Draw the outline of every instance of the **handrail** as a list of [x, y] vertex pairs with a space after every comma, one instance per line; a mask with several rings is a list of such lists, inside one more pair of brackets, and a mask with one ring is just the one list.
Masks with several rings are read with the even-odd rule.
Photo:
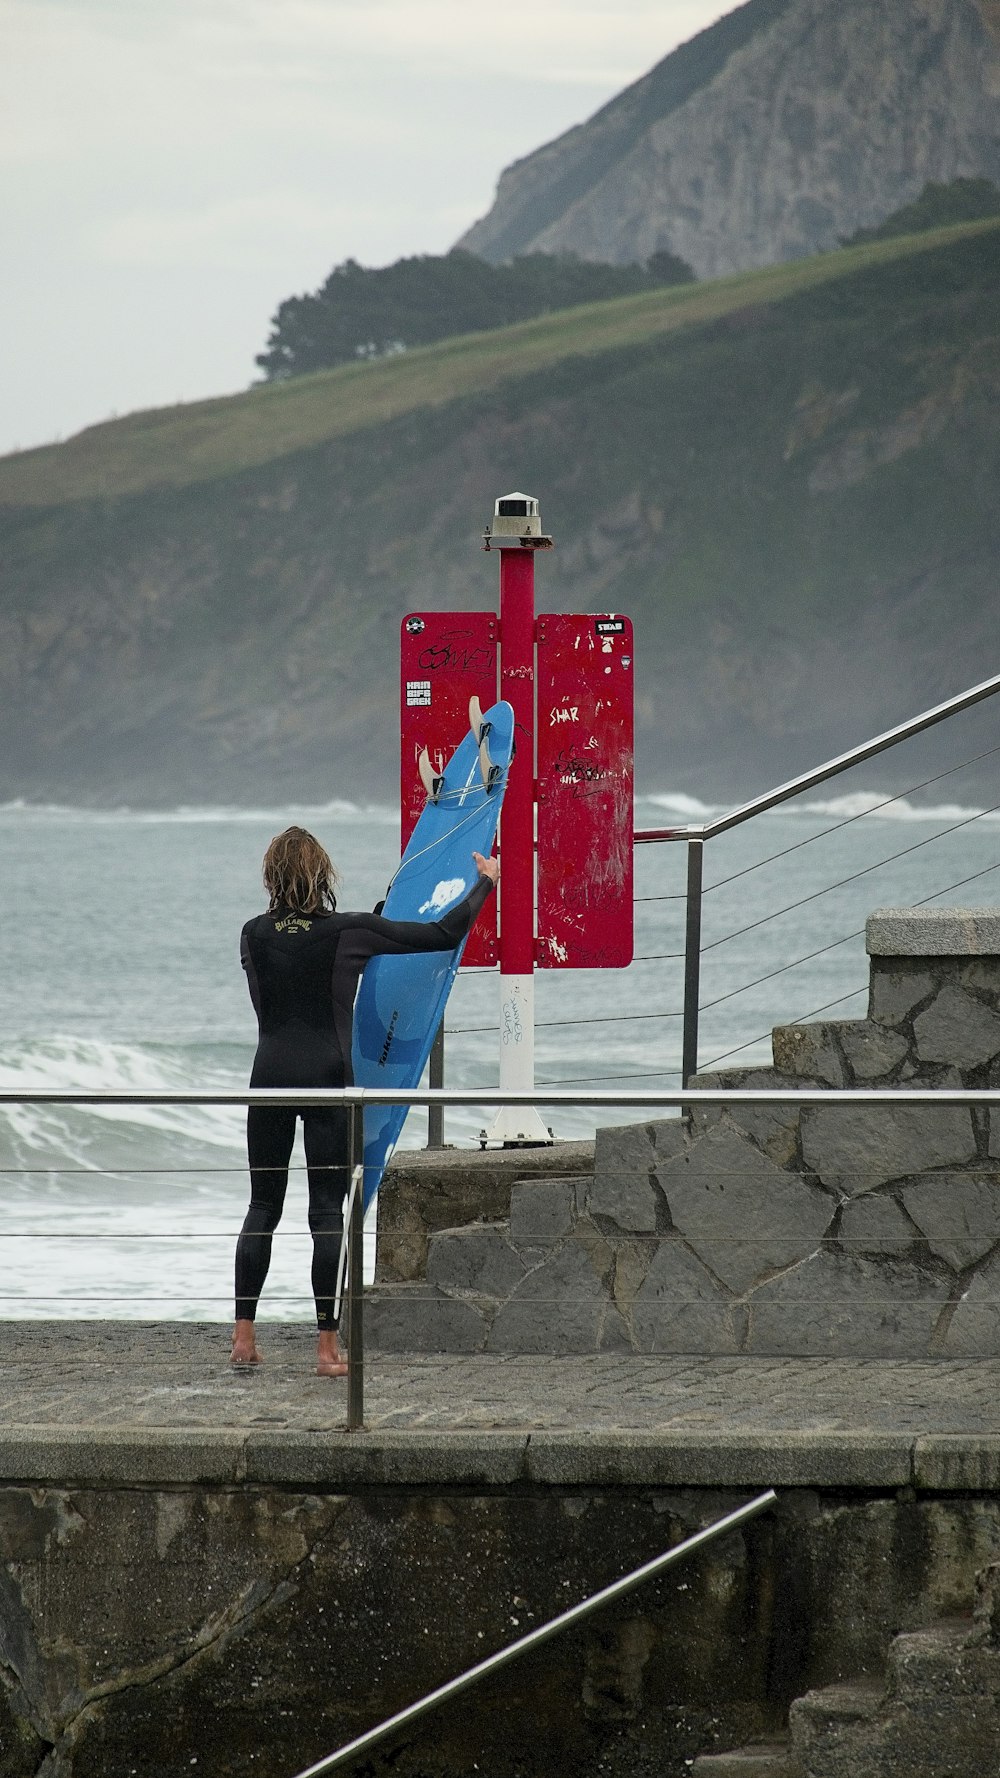
[[553, 1106], [608, 1108], [654, 1105], [666, 1110], [724, 1106], [812, 1106], [911, 1107], [916, 1105], [1000, 1107], [1000, 1087], [984, 1088], [723, 1088], [566, 1090], [557, 1088], [514, 1090], [484, 1087], [437, 1089], [374, 1088], [353, 1086], [342, 1088], [257, 1089], [208, 1091], [178, 1090], [119, 1090], [86, 1092], [46, 1088], [0, 1089], [0, 1103], [29, 1105], [250, 1106], [414, 1106]]
[[685, 1083], [698, 1073], [701, 941], [704, 849], [706, 842], [922, 732], [1000, 691], [1000, 674], [990, 678], [777, 787], [707, 822], [661, 829], [633, 830], [633, 844], [661, 841], [687, 841], [687, 865], [682, 1052], [682, 1078]]
[[635, 831], [633, 838], [636, 843], [647, 843], [654, 840], [708, 839], [719, 835], [921, 732], [1000, 691], [1000, 675], [996, 675], [901, 724], [712, 820], [673, 828]]
[[[261, 1089], [194, 1091], [190, 1089], [86, 1091], [45, 1088], [0, 1091], [0, 1103], [33, 1105], [282, 1106], [342, 1106], [349, 1110], [351, 1170], [363, 1164], [363, 1110], [364, 1105], [455, 1106], [545, 1105], [586, 1106], [595, 1109], [631, 1106], [692, 1111], [699, 1107], [731, 1106], [762, 1107], [780, 1105], [799, 1108], [836, 1105], [870, 1107], [961, 1106], [1000, 1109], [1000, 1088], [788, 1088], [742, 1089], [706, 1088], [582, 1091], [551, 1088], [533, 1092], [492, 1088], [408, 1089], [370, 1088], [353, 1085], [345, 1088]], [[357, 1193], [346, 1232], [348, 1246], [347, 1291], [348, 1392], [346, 1429], [350, 1434], [364, 1429], [364, 1291], [362, 1257], [363, 1225], [362, 1196]], [[16, 1166], [4, 1172], [21, 1172]]]
[[314, 1778], [348, 1764], [403, 1727], [451, 1699], [511, 1661], [532, 1650], [611, 1601], [619, 1597], [716, 1538], [732, 1530], [773, 1505], [778, 1497], [773, 1488], [623, 1577], [570, 1608], [409, 1705], [364, 1734], [297, 1774], [297, 1778]]

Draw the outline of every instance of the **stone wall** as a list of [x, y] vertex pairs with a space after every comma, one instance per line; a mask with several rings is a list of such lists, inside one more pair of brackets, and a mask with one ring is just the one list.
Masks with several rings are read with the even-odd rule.
[[[370, 1338], [383, 1349], [558, 1353], [590, 1351], [884, 1357], [1000, 1355], [1000, 1115], [954, 1106], [899, 1108], [777, 1107], [699, 1112], [689, 1128], [678, 1119], [598, 1132], [593, 1172], [520, 1181], [511, 1187], [509, 1216], [430, 1232], [423, 1280], [379, 1287], [369, 1308]], [[701, 1075], [692, 1085], [728, 1087], [989, 1087], [1000, 1082], [1000, 910], [884, 910], [868, 920], [871, 990], [868, 1018], [779, 1027], [773, 1033], [773, 1068]]]
[[[108, 1482], [0, 1486], [0, 1774], [5, 1778], [239, 1778], [258, 1772], [287, 1778], [493, 1650], [746, 1500], [745, 1489], [371, 1487], [352, 1493], [315, 1486], [192, 1483], [140, 1486]], [[974, 1573], [1000, 1557], [1000, 1513], [995, 1496], [870, 1496], [789, 1489], [777, 1508], [415, 1727], [362, 1768], [369, 1778], [468, 1778], [476, 1769], [496, 1778], [551, 1772], [562, 1778], [680, 1778], [700, 1750], [775, 1731], [802, 1691], [881, 1666], [888, 1636], [972, 1608]]]
[[424, 1278], [426, 1272], [429, 1240], [437, 1232], [477, 1221], [500, 1221], [509, 1218], [513, 1185], [534, 1178], [593, 1173], [594, 1144], [586, 1140], [515, 1150], [476, 1150], [440, 1149], [398, 1150], [391, 1159], [378, 1198], [377, 1276], [380, 1283], [400, 1283]]

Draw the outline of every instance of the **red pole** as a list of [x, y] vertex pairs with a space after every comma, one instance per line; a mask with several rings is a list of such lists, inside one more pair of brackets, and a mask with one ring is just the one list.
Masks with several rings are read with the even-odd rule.
[[515, 755], [510, 768], [502, 815], [503, 858], [500, 885], [500, 966], [502, 975], [531, 975], [534, 965], [534, 910], [535, 888], [534, 827], [535, 718], [534, 675], [535, 614], [534, 609], [534, 551], [528, 548], [505, 548], [500, 551], [500, 617], [501, 695], [514, 708]]
[[[487, 533], [487, 546], [500, 549], [500, 694], [513, 708], [515, 751], [508, 777], [500, 823], [501, 868], [500, 885], [500, 1034], [499, 1085], [516, 1093], [534, 1092], [535, 822], [535, 658], [534, 549], [551, 546], [551, 539], [542, 535], [537, 500], [517, 492], [496, 501], [493, 532]], [[502, 1107], [485, 1139], [509, 1145], [549, 1143], [552, 1139], [535, 1106]]]

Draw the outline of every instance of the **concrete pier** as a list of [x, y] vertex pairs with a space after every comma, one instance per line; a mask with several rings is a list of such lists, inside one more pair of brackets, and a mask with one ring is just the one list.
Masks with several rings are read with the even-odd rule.
[[366, 1429], [352, 1436], [345, 1432], [346, 1385], [312, 1375], [314, 1336], [309, 1328], [262, 1323], [263, 1368], [249, 1375], [229, 1370], [227, 1327], [204, 1324], [0, 1322], [0, 1484], [252, 1482], [285, 1485], [508, 1486], [517, 1482], [705, 1487], [991, 1488], [1000, 1486], [1000, 1360], [895, 1360], [591, 1355], [565, 1358], [371, 1354], [366, 1359]]
[[202, 1325], [0, 1323], [0, 1778], [243, 1778], [254, 1771], [287, 1778], [407, 1703], [772, 1484], [780, 1488], [778, 1507], [434, 1717], [360, 1770], [406, 1778], [548, 1778], [684, 1778], [701, 1755], [781, 1734], [792, 1702], [817, 1688], [882, 1674], [892, 1636], [971, 1615], [977, 1576], [1000, 1559], [1000, 1361], [638, 1357], [371, 1356], [367, 1368], [367, 1429], [345, 1432], [346, 1386], [314, 1377], [309, 1328], [262, 1324], [266, 1366], [249, 1376], [228, 1370], [228, 1328]]

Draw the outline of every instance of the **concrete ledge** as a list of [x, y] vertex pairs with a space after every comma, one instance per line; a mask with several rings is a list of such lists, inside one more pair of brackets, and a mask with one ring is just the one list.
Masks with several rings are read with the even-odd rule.
[[374, 1432], [253, 1436], [247, 1443], [247, 1482], [349, 1492], [379, 1487], [458, 1487], [505, 1488], [527, 1479], [525, 1458], [529, 1435], [519, 1431], [379, 1431]]
[[983, 1435], [929, 1434], [915, 1439], [913, 1456], [914, 1485], [920, 1490], [931, 1492], [994, 1492], [1000, 1489], [1000, 1434]]
[[533, 1434], [526, 1457], [530, 1479], [549, 1485], [738, 1487], [895, 1488], [911, 1483], [913, 1437], [902, 1433], [779, 1431], [762, 1434], [669, 1431], [657, 1433], [626, 1432], [613, 1438], [584, 1439], [572, 1434]]
[[887, 908], [875, 910], [866, 921], [866, 949], [870, 956], [904, 957], [921, 956], [948, 957], [1000, 955], [1000, 906], [969, 909], [953, 908]]
[[205, 1430], [134, 1428], [118, 1431], [104, 1427], [75, 1426], [70, 1429], [14, 1425], [6, 1427], [0, 1437], [0, 1483], [36, 1483], [91, 1486], [145, 1486], [240, 1483], [244, 1481], [246, 1433], [232, 1428], [215, 1433]]
[[348, 1495], [376, 1488], [508, 1489], [521, 1486], [590, 1488], [766, 1487], [882, 1490], [916, 1484], [926, 1491], [985, 1490], [1000, 1486], [1000, 1437], [932, 1437], [915, 1440], [907, 1433], [784, 1431], [763, 1433], [685, 1432], [407, 1431], [217, 1435], [160, 1432], [143, 1439], [81, 1428], [69, 1434], [14, 1427], [0, 1441], [0, 1483], [69, 1487], [266, 1486]]
[[0, 1485], [103, 1489], [284, 1488], [322, 1496], [361, 1495], [368, 1489], [536, 1492], [551, 1488], [634, 1489], [795, 1487], [874, 1492], [909, 1486], [940, 1492], [1000, 1492], [1000, 1358], [844, 1359], [599, 1355], [587, 1357], [368, 1357], [365, 1366], [367, 1431], [346, 1432], [346, 1384], [315, 1377], [313, 1329], [274, 1322], [265, 1328], [267, 1363], [249, 1377], [230, 1371], [227, 1324], [90, 1323], [86, 1339], [67, 1350], [64, 1323], [0, 1322]]

